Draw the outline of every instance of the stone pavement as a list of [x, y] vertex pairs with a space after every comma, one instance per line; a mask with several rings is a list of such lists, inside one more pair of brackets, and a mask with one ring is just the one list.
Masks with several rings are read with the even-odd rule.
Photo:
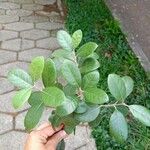
[[122, 28], [127, 34], [127, 39], [132, 49], [139, 59], [142, 65], [148, 73], [149, 71], [150, 73], [150, 0], [106, 0], [106, 2], [113, 13], [114, 16], [121, 22]]
[[[60, 29], [64, 28], [63, 19], [63, 13], [60, 0], [0, 0], [0, 150], [23, 150], [24, 142], [27, 134], [24, 129], [23, 120], [29, 106], [27, 105], [22, 109], [21, 109], [16, 112], [11, 105], [11, 99], [15, 92], [15, 88], [8, 82], [6, 78], [7, 74], [10, 69], [18, 67], [27, 70], [29, 63], [33, 57], [42, 55], [48, 57], [51, 53], [51, 52], [59, 47], [56, 38], [56, 32]], [[83, 150], [95, 150], [94, 140], [90, 138], [90, 131], [88, 127], [81, 127], [81, 126], [77, 128], [77, 136], [70, 135], [66, 141], [66, 150], [76, 150], [74, 149]], [[46, 122], [51, 110], [45, 110], [41, 122]]]

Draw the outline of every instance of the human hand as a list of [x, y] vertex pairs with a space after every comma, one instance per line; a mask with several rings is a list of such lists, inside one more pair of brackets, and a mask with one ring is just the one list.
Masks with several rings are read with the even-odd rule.
[[25, 150], [56, 150], [56, 148], [59, 142], [67, 136], [66, 132], [63, 129], [63, 125], [60, 126], [60, 127], [53, 129], [53, 127], [48, 123], [44, 123], [46, 124], [43, 124], [34, 131], [31, 132], [28, 136], [25, 146]]

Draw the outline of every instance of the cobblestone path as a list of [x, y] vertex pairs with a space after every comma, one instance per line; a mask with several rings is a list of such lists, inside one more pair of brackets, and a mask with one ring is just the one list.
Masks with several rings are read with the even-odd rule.
[[[33, 57], [42, 55], [48, 57], [51, 53], [51, 52], [59, 47], [55, 37], [58, 30], [64, 28], [63, 19], [63, 13], [60, 0], [0, 0], [0, 150], [23, 150], [24, 142], [27, 135], [24, 129], [23, 120], [29, 106], [28, 105], [21, 109], [16, 112], [11, 105], [11, 101], [13, 94], [14, 96], [15, 89], [6, 79], [7, 74], [10, 69], [18, 67], [27, 70], [28, 68], [28, 64]], [[87, 127], [83, 127], [79, 126], [77, 130], [77, 136], [70, 135], [66, 141], [66, 150], [76, 150], [74, 149], [83, 150], [91, 150], [95, 149], [94, 143], [90, 136], [90, 131]], [[47, 118], [51, 110], [45, 110], [42, 118], [42, 122], [47, 121]]]

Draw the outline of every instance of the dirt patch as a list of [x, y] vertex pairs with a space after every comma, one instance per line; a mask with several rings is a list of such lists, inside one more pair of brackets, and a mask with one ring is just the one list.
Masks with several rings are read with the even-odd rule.
[[57, 2], [53, 3], [55, 4], [43, 5], [43, 11], [48, 12], [53, 12], [54, 11], [59, 13], [59, 9], [57, 5]]

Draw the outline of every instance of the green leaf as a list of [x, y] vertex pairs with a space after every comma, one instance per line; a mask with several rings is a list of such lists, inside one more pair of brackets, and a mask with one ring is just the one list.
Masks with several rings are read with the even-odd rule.
[[99, 59], [99, 55], [95, 52], [93, 53], [87, 57], [91, 57], [95, 59]]
[[150, 110], [140, 105], [130, 105], [129, 108], [134, 117], [139, 120], [139, 121], [145, 125], [150, 127]]
[[66, 116], [70, 114], [76, 109], [77, 105], [77, 101], [70, 97], [68, 98], [66, 99], [68, 100], [63, 101], [63, 103], [59, 106], [56, 108], [56, 113], [57, 115], [63, 117], [61, 116]]
[[25, 117], [24, 123], [26, 130], [30, 131], [32, 129], [37, 125], [41, 117], [44, 110], [44, 105], [42, 101], [41, 103], [34, 105], [30, 108], [29, 109]]
[[99, 106], [88, 106], [86, 112], [82, 113], [75, 113], [74, 116], [75, 119], [81, 122], [90, 122], [96, 119], [99, 114], [100, 110]]
[[64, 62], [65, 58], [61, 57], [55, 57], [54, 59], [53, 57], [53, 62], [54, 62], [57, 74], [57, 76], [61, 74], [61, 69]]
[[122, 78], [126, 88], [126, 97], [133, 91], [134, 83], [131, 77], [127, 76], [126, 76], [122, 77]]
[[120, 101], [124, 101], [124, 100], [126, 97], [126, 88], [124, 82], [120, 76], [115, 74], [109, 74], [108, 79], [108, 86], [111, 93], [116, 99]]
[[27, 89], [23, 89], [19, 91], [18, 90], [12, 100], [13, 104], [13, 107], [16, 109], [20, 108], [25, 104], [23, 103], [27, 102], [30, 96], [32, 91], [31, 88], [25, 88]]
[[72, 62], [68, 60], [65, 60], [65, 61], [62, 67], [62, 73], [64, 77], [68, 82], [69, 84], [74, 85], [81, 85], [81, 75], [79, 70], [77, 66]]
[[71, 59], [73, 55], [71, 54], [73, 53], [62, 49], [57, 49], [59, 50], [55, 50], [52, 54], [53, 57], [59, 58], [63, 57], [63, 58], [71, 60], [69, 59]]
[[72, 40], [71, 36], [65, 31], [61, 30], [57, 32], [57, 38], [58, 42], [60, 45], [60, 47], [61, 45], [63, 49], [70, 51], [72, 51], [73, 47], [72, 44]]
[[11, 70], [8, 74], [8, 80], [13, 84], [18, 87], [23, 89], [24, 88], [31, 88], [33, 85], [32, 80], [29, 74], [24, 71], [21, 69], [15, 69]]
[[50, 58], [45, 61], [43, 72], [42, 75], [42, 80], [45, 87], [48, 87], [54, 85], [56, 80], [56, 68], [54, 63], [52, 59], [51, 60]]
[[93, 128], [97, 127], [100, 123], [102, 120], [102, 116], [101, 115], [97, 115], [99, 116], [94, 120], [90, 122], [89, 121], [89, 126]]
[[109, 125], [110, 127], [110, 132], [111, 134], [116, 140], [117, 141], [120, 143], [122, 143], [127, 139], [128, 135], [128, 130], [127, 123], [124, 117], [121, 112], [120, 112], [116, 110], [115, 110], [113, 114], [111, 116]]
[[43, 56], [39, 56], [39, 57], [34, 58], [31, 63], [29, 69], [29, 71], [33, 81], [35, 81], [39, 79], [40, 78], [41, 78], [44, 67], [44, 57]]
[[63, 102], [64, 100], [65, 102], [66, 98], [63, 92], [63, 91], [56, 87], [48, 87], [44, 89], [42, 93], [42, 100], [46, 106], [56, 107], [61, 105]]
[[83, 88], [92, 87], [94, 87], [98, 84], [100, 75], [99, 76], [99, 72], [97, 70], [95, 71], [94, 71], [84, 75], [83, 79], [82, 83], [83, 81]]
[[73, 47], [76, 48], [78, 47], [82, 39], [82, 31], [80, 30], [78, 30], [74, 32], [72, 36], [72, 39]]
[[65, 95], [70, 96], [75, 96], [76, 95], [77, 87], [73, 85], [67, 84], [64, 88], [64, 90], [63, 90], [65, 94]]
[[78, 114], [82, 113], [85, 113], [87, 111], [88, 107], [88, 105], [83, 101], [79, 101], [78, 105], [75, 111], [75, 113], [80, 113]]
[[96, 59], [92, 58], [89, 58], [85, 59], [85, 60], [82, 64], [80, 68], [81, 73], [85, 73], [84, 74], [95, 70], [100, 67], [100, 65], [98, 61]]
[[65, 144], [64, 140], [61, 140], [58, 144], [56, 150], [65, 150]]
[[37, 92], [33, 92], [29, 98], [28, 101], [28, 103], [32, 106], [40, 104], [42, 100], [42, 92], [40, 91], [35, 91]]
[[98, 46], [96, 43], [92, 42], [89, 42], [83, 45], [83, 46], [78, 49], [77, 54], [78, 57], [87, 57], [93, 53], [96, 49]]
[[96, 104], [100, 104], [107, 103], [109, 100], [108, 95], [105, 93], [106, 92], [100, 89], [95, 87], [96, 88], [89, 88], [85, 89], [84, 93], [85, 99], [86, 101], [92, 103]]
[[61, 117], [57, 115], [55, 115], [55, 112], [51, 114], [48, 120], [49, 120], [49, 121], [52, 125], [54, 127], [59, 127], [57, 126], [61, 125], [61, 123], [62, 117]]
[[57, 127], [62, 124], [64, 124], [64, 130], [65, 130], [67, 134], [69, 134], [73, 132], [77, 124], [78, 126], [79, 122], [74, 119], [73, 116], [74, 115], [70, 115], [62, 117], [61, 117], [57, 115], [54, 114], [50, 116], [49, 120], [51, 123], [53, 127]]

